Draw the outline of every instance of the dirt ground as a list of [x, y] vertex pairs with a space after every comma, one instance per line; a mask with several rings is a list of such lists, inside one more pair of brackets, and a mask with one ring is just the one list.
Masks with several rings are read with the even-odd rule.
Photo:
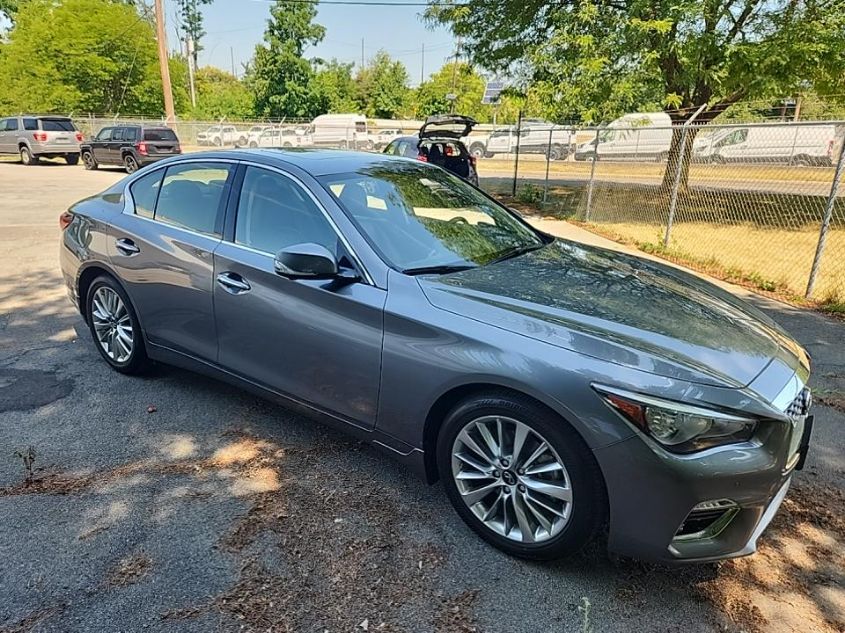
[[[0, 163], [0, 259], [7, 272], [0, 281], [0, 571], [0, 633], [40, 631], [373, 631], [500, 632], [617, 631], [842, 632], [845, 628], [845, 412], [836, 409], [845, 392], [845, 324], [752, 295], [732, 286], [782, 323], [813, 354], [816, 425], [812, 453], [755, 556], [720, 564], [667, 568], [608, 557], [600, 542], [571, 560], [542, 565], [509, 558], [485, 545], [458, 520], [438, 486], [428, 487], [379, 452], [270, 403], [203, 377], [163, 366], [140, 380], [110, 372], [90, 344], [87, 331], [65, 297], [57, 265], [58, 215], [72, 201], [102, 189], [123, 175], [116, 171], [85, 172], [81, 168], [47, 165], [31, 168]], [[563, 222], [534, 219], [543, 229], [569, 238], [623, 248]]]

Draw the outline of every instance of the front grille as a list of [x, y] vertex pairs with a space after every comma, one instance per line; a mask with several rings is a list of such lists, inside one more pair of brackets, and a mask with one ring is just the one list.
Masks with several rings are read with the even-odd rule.
[[807, 415], [812, 405], [812, 395], [810, 390], [808, 387], [804, 387], [787, 407], [785, 411], [786, 414], [793, 419], [803, 417]]

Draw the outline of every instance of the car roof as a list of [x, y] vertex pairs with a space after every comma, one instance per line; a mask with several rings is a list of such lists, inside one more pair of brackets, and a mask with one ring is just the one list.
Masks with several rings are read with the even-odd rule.
[[398, 161], [407, 162], [405, 158], [377, 153], [341, 150], [310, 148], [240, 148], [229, 150], [189, 153], [161, 162], [170, 164], [189, 159], [206, 158], [210, 159], [219, 158], [234, 160], [247, 160], [280, 166], [290, 165], [301, 169], [314, 176], [353, 172], [369, 166]]

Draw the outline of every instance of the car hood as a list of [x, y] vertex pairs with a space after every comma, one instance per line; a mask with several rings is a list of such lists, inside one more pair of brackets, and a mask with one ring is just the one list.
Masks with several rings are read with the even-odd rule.
[[809, 363], [805, 353], [775, 322], [758, 310], [716, 286], [680, 269], [625, 254], [558, 239], [540, 249], [505, 261], [447, 275], [419, 277], [420, 285], [433, 306], [591, 357], [667, 377], [716, 386], [737, 388], [747, 386], [776, 357], [794, 370]]

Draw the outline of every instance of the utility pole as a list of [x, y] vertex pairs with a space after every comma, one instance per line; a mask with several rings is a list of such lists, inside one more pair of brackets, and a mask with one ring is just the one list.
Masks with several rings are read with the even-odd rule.
[[186, 39], [186, 44], [189, 78], [189, 84], [192, 107], [196, 107], [196, 99], [195, 76], [196, 69], [195, 67], [193, 54], [194, 48], [194, 43], [190, 34], [187, 34]]
[[234, 57], [233, 48], [234, 47], [230, 46], [230, 54], [232, 73], [237, 79], [237, 73], [236, 73]]
[[421, 51], [421, 67], [420, 83], [421, 85], [424, 81], [424, 77], [425, 57], [425, 46], [423, 41]]
[[175, 113], [169, 68], [163, 4], [163, 0], [155, 0], [155, 13], [159, 60], [166, 119], [167, 124], [175, 121]]
[[364, 40], [362, 36], [361, 43], [361, 63], [360, 68], [363, 69], [365, 64]]

